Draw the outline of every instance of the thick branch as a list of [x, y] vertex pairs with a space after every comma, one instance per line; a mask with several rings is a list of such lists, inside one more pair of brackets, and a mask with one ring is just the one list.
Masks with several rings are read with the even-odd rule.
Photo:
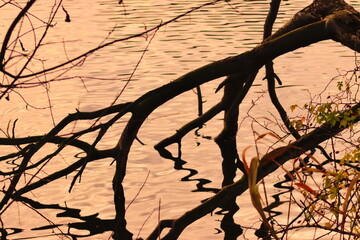
[[[238, 155], [236, 143], [236, 137], [238, 129], [238, 125], [239, 107], [245, 97], [250, 89], [257, 74], [257, 70], [256, 72], [245, 73], [241, 74], [233, 74], [228, 78], [235, 78], [230, 80], [225, 86], [223, 102], [228, 102], [226, 109], [225, 108], [224, 126], [222, 130], [215, 140], [221, 150], [221, 154], [223, 159], [222, 164], [222, 169], [224, 177], [222, 184], [222, 187], [233, 183], [233, 179], [235, 178], [236, 174], [236, 160], [238, 160]], [[240, 170], [244, 170], [242, 165]], [[235, 79], [238, 82], [234, 82]]]
[[305, 25], [317, 22], [322, 20], [328, 16], [338, 11], [344, 10], [348, 10], [353, 14], [359, 14], [352, 6], [348, 5], [345, 1], [341, 0], [315, 0], [312, 4], [295, 14], [286, 24], [276, 31], [276, 32], [265, 40], [268, 41], [278, 37], [296, 29]]

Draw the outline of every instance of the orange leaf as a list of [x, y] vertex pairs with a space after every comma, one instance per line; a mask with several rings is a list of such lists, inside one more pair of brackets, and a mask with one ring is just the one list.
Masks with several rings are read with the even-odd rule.
[[315, 191], [309, 186], [303, 183], [299, 182], [300, 183], [295, 183], [296, 187], [297, 185], [298, 187], [303, 189], [309, 192], [313, 195], [316, 196], [318, 195], [316, 191]]

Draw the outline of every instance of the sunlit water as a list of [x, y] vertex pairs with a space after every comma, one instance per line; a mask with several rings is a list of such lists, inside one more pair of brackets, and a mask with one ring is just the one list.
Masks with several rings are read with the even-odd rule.
[[[189, 92], [167, 103], [152, 114], [139, 133], [139, 137], [146, 145], [135, 142], [129, 157], [127, 175], [124, 183], [128, 204], [135, 197], [138, 191], [142, 189], [127, 211], [128, 227], [136, 236], [141, 229], [140, 236], [145, 237], [154, 229], [159, 218], [175, 218], [199, 204], [201, 200], [211, 196], [212, 192], [194, 192], [200, 179], [207, 179], [213, 182], [202, 186], [206, 188], [219, 188], [222, 181], [220, 153], [213, 141], [190, 134], [183, 141], [183, 160], [187, 161], [182, 170], [175, 170], [173, 162], [160, 157], [152, 146], [197, 116], [196, 93]], [[224, 2], [204, 8], [162, 28], [155, 35], [128, 86], [116, 103], [132, 101], [147, 91], [167, 83], [187, 72], [210, 62], [249, 50], [261, 41], [263, 23], [267, 13], [268, 1], [231, 1], [231, 6]], [[10, 95], [10, 101], [2, 100], [0, 110], [1, 118], [0, 127], [4, 130], [9, 122], [17, 119], [16, 136], [43, 135], [53, 126], [49, 103], [50, 99], [54, 119], [56, 123], [69, 113], [75, 112], [76, 108], [86, 112], [106, 107], [111, 104], [127, 82], [152, 35], [118, 43], [92, 54], [81, 67], [74, 69], [64, 76], [83, 76], [82, 80], [78, 78], [51, 83], [48, 98], [45, 87], [23, 89]], [[54, 28], [50, 29], [48, 42], [57, 42], [42, 51], [45, 67], [78, 55], [102, 42], [133, 35], [153, 27], [205, 2], [184, 0], [170, 1], [126, 1], [124, 6], [114, 0], [74, 1], [67, 0], [63, 4], [73, 20], [69, 23], [65, 22], [65, 13], [60, 10]], [[322, 90], [328, 81], [343, 70], [354, 68], [354, 52], [330, 40], [278, 57], [274, 67], [284, 84], [278, 90], [279, 97], [287, 110], [291, 104], [309, 102], [308, 89], [315, 93]], [[111, 160], [103, 160], [89, 164], [81, 180], [69, 195], [68, 188], [73, 176], [52, 183], [40, 190], [27, 195], [44, 204], [55, 204], [81, 210], [82, 217], [97, 214], [102, 220], [114, 218], [112, 183], [114, 167], [110, 165]], [[19, 233], [12, 235], [9, 239], [60, 239], [53, 233], [68, 232], [67, 224], [82, 221], [75, 218], [55, 216], [62, 210], [40, 210], [44, 217], [19, 203], [14, 203], [2, 216], [3, 227], [21, 229]], [[221, 239], [223, 235], [219, 228], [221, 216], [215, 214], [201, 219], [186, 229], [179, 239]], [[235, 216], [235, 220], [239, 225], [259, 227], [259, 220], [246, 192], [239, 200], [240, 210]], [[283, 1], [275, 28], [281, 26], [296, 12], [312, 1]], [[261, 71], [253, 88], [241, 107], [243, 118], [252, 101], [256, 100], [266, 88]], [[213, 94], [221, 79], [206, 84], [203, 88], [205, 108], [209, 108], [221, 98], [221, 93]], [[269, 117], [268, 111], [274, 111], [265, 93], [251, 112], [251, 116]], [[201, 135], [215, 137], [222, 128], [221, 114], [199, 131]], [[116, 143], [126, 119], [113, 127], [102, 143], [102, 147], [111, 147]], [[239, 151], [254, 143], [252, 134], [245, 122], [239, 132]], [[56, 166], [67, 166], [77, 152], [71, 149], [63, 158], [56, 159], [44, 172], [49, 174]], [[81, 231], [71, 227], [70, 234], [86, 235], [85, 239], [109, 239], [111, 231], [87, 237], [88, 230]], [[32, 13], [43, 18], [48, 14], [47, 1], [39, 1]], [[15, 16], [16, 9], [11, 5], [0, 9], [2, 18], [9, 20]], [[307, 235], [294, 234], [290, 239], [313, 239], [313, 231]], [[36, 230], [35, 228], [51, 225], [50, 221], [60, 227], [48, 230]], [[9, 21], [2, 21], [0, 25], [2, 36], [9, 25]], [[250, 239], [257, 239], [249, 229], [244, 236]], [[268, 190], [270, 195], [278, 192], [269, 183]], [[31, 43], [24, 41], [25, 48], [30, 48]], [[196, 169], [196, 175], [184, 179]], [[358, 7], [357, 1], [348, 1]], [[36, 70], [43, 66], [31, 66]]]

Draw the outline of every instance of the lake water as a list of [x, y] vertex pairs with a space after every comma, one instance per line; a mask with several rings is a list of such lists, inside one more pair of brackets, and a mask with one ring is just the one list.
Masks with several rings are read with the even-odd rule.
[[[193, 92], [189, 92], [167, 103], [152, 114], [138, 134], [144, 145], [135, 142], [129, 157], [127, 175], [124, 184], [128, 204], [135, 198], [127, 212], [128, 229], [144, 238], [155, 228], [158, 219], [176, 218], [214, 193], [199, 190], [197, 184], [205, 180], [211, 180], [204, 188], [220, 188], [222, 179], [220, 153], [213, 140], [196, 136], [193, 132], [183, 139], [182, 159], [188, 162], [179, 170], [174, 169], [174, 163], [160, 157], [152, 146], [197, 116], [197, 95]], [[216, 60], [241, 53], [254, 47], [261, 41], [263, 24], [270, 1], [233, 1], [229, 4], [223, 2], [208, 6], [162, 28], [157, 32], [134, 75], [116, 103], [132, 101], [146, 92], [169, 82], [191, 70]], [[88, 57], [83, 65], [65, 73], [64, 77], [76, 77], [51, 83], [48, 87], [24, 88], [10, 94], [10, 101], [0, 100], [0, 128], [6, 131], [8, 123], [17, 119], [16, 136], [21, 137], [44, 134], [56, 123], [69, 113], [73, 113], [77, 109], [91, 111], [106, 107], [112, 103], [125, 86], [151, 37], [147, 36], [120, 42], [97, 52]], [[43, 204], [59, 204], [62, 208], [81, 209], [80, 217], [70, 217], [69, 212], [49, 206], [39, 210], [44, 217], [20, 203], [15, 202], [2, 216], [3, 227], [9, 232], [16, 231], [8, 239], [61, 239], [60, 232], [71, 233], [83, 239], [108, 239], [111, 235], [106, 222], [114, 217], [112, 182], [115, 166], [110, 166], [111, 158], [88, 164], [80, 183], [76, 184], [72, 192], [67, 193], [74, 174], [50, 184], [38, 191], [26, 195]], [[55, 19], [56, 25], [50, 29], [46, 42], [50, 44], [38, 53], [44, 65], [31, 65], [31, 70], [39, 70], [76, 56], [106, 41], [130, 36], [151, 28], [207, 1], [172, 0], [142, 0], [124, 1], [124, 6], [115, 0], [75, 1], [67, 0], [62, 4], [71, 16], [71, 22], [64, 22], [65, 14], [61, 9]], [[330, 80], [344, 70], [353, 69], [355, 60], [354, 52], [332, 41], [326, 41], [301, 49], [276, 59], [275, 68], [284, 85], [278, 89], [279, 98], [287, 109], [293, 104], [301, 104], [309, 101], [308, 89], [315, 94], [321, 91]], [[223, 239], [223, 234], [219, 227], [222, 216], [213, 214], [199, 220], [185, 230], [179, 239]], [[246, 194], [238, 198], [240, 209], [234, 220], [245, 227], [259, 227], [259, 218]], [[275, 29], [282, 25], [295, 13], [312, 2], [308, 0], [283, 1]], [[264, 74], [260, 72], [254, 86], [241, 107], [243, 120], [252, 101], [257, 99], [266, 89], [266, 82], [262, 81]], [[50, 174], [61, 166], [66, 166], [74, 161], [75, 149], [69, 149], [43, 169], [42, 175]], [[221, 98], [221, 93], [213, 94], [221, 79], [206, 84], [202, 89], [205, 101], [204, 106], [207, 110]], [[265, 94], [251, 111], [251, 115], [259, 119], [271, 116], [269, 112], [274, 110]], [[102, 148], [111, 147], [115, 145], [126, 121], [126, 118], [113, 126], [101, 143]], [[0, 28], [2, 37], [18, 9], [11, 4], [0, 8], [1, 21]], [[220, 114], [199, 131], [201, 135], [215, 137], [223, 127]], [[255, 143], [245, 121], [239, 133], [238, 147], [239, 151]], [[94, 234], [80, 227], [68, 228], [67, 224], [98, 220], [102, 219], [103, 228]], [[52, 2], [43, 0], [36, 3], [31, 12], [36, 16], [46, 20]], [[313, 231], [307, 233], [295, 233], [290, 239], [313, 239]], [[25, 49], [32, 49], [31, 37], [22, 40]], [[247, 230], [244, 238], [256, 239], [251, 230]], [[280, 193], [269, 183], [268, 194]], [[359, 9], [358, 1], [347, 1]], [[276, 182], [283, 172], [279, 172], [273, 176]], [[39, 25], [39, 21], [30, 16], [35, 25]], [[40, 228], [55, 224], [56, 228]], [[85, 127], [87, 123], [79, 123], [78, 127]], [[92, 140], [95, 135], [89, 135], [87, 140]], [[17, 71], [17, 64], [10, 70]], [[2, 164], [3, 169], [12, 167]]]

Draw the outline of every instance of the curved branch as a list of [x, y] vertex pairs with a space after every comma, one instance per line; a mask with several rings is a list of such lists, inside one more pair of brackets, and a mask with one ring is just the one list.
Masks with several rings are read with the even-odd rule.
[[4, 70], [3, 62], [7, 48], [10, 38], [16, 26], [19, 22], [26, 14], [28, 11], [36, 1], [37, 0], [29, 0], [26, 5], [20, 12], [16, 17], [10, 26], [4, 38], [1, 49], [0, 56], [0, 71]]
[[224, 107], [222, 101], [215, 105], [203, 114], [198, 117], [195, 119], [189, 122], [176, 131], [176, 133], [171, 136], [166, 138], [162, 140], [153, 147], [157, 150], [157, 151], [162, 152], [164, 151], [166, 147], [174, 143], [180, 142], [183, 137], [192, 130], [203, 125], [205, 123], [214, 117], [219, 113], [224, 110]]
[[212, 80], [239, 72], [255, 72], [267, 62], [283, 54], [325, 39], [329, 39], [330, 35], [327, 32], [325, 26], [326, 21], [324, 20], [313, 24], [308, 25], [260, 45], [256, 47], [252, 50], [233, 57], [229, 57], [225, 59], [211, 63], [186, 74], [176, 80], [154, 90], [150, 91], [139, 98], [128, 106], [128, 110], [132, 112], [133, 114], [117, 145], [119, 152], [118, 162], [126, 161], [127, 155], [133, 140], [134, 140], [139, 129], [147, 117], [157, 108], [169, 100], [197, 86]]
[[[326, 21], [323, 20], [300, 28], [258, 46], [252, 50], [239, 55], [211, 63], [186, 74], [172, 82], [149, 92], [145, 94], [132, 103], [129, 108], [133, 115], [126, 126], [116, 147], [117, 154], [115, 158], [116, 164], [116, 169], [113, 181], [114, 199], [116, 211], [114, 238], [118, 238], [122, 235], [128, 237], [125, 239], [130, 239], [131, 235], [126, 228], [125, 211], [125, 197], [122, 182], [126, 174], [126, 168], [128, 156], [131, 146], [140, 128], [148, 116], [157, 108], [171, 99], [206, 82], [225, 76], [240, 72], [255, 73], [267, 62], [283, 54], [325, 39], [331, 38], [326, 30], [325, 25]], [[241, 97], [237, 96], [240, 103]], [[253, 81], [249, 77], [248, 81]]]
[[[128, 110], [134, 113], [126, 126], [116, 147], [117, 155], [115, 158], [116, 164], [116, 171], [114, 176], [113, 185], [115, 196], [115, 203], [124, 201], [122, 182], [126, 173], [126, 167], [128, 155], [132, 144], [141, 126], [148, 116], [157, 108], [169, 100], [197, 86], [209, 81], [238, 72], [255, 72], [267, 62], [285, 53], [311, 44], [322, 40], [329, 39], [330, 36], [326, 30], [325, 25], [326, 21], [323, 20], [303, 27], [277, 38], [256, 47], [252, 50], [236, 56], [227, 58], [204, 66], [188, 73], [170, 83], [149, 92], [145, 94], [129, 105]], [[122, 208], [119, 213], [121, 215], [125, 214], [124, 213]]]

